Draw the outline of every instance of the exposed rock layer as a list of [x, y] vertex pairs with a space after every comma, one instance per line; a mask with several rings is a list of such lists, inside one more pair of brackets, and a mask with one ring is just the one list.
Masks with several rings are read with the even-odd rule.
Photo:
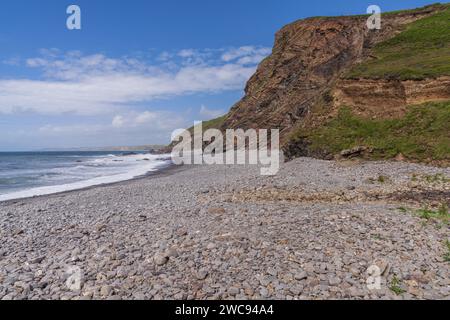
[[356, 80], [340, 80], [333, 89], [334, 105], [351, 107], [355, 113], [366, 116], [378, 118], [397, 117], [404, 115], [406, 110], [406, 106], [411, 105], [419, 104], [432, 101], [441, 101], [450, 100], [450, 77], [441, 77], [436, 79], [427, 79], [419, 81], [381, 80], [362, 79]]

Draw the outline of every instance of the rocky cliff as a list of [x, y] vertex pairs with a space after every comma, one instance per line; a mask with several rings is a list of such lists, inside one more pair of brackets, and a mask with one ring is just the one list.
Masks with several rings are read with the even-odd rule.
[[244, 98], [233, 106], [221, 125], [221, 129], [230, 128], [280, 128], [282, 143], [292, 156], [308, 154], [306, 141], [293, 141], [292, 134], [299, 128], [314, 128], [335, 117], [340, 106], [349, 106], [358, 114], [373, 117], [394, 117], [404, 115], [407, 105], [431, 101], [450, 100], [450, 77], [431, 78], [420, 81], [403, 81], [399, 79], [377, 79], [349, 78], [344, 76], [351, 68], [368, 60], [375, 59], [372, 50], [376, 45], [394, 37], [406, 30], [411, 23], [435, 15], [448, 9], [449, 5], [434, 5], [418, 9], [383, 15], [381, 30], [369, 30], [366, 25], [367, 16], [309, 18], [295, 22], [282, 28], [276, 35], [272, 54], [263, 61], [247, 84]]

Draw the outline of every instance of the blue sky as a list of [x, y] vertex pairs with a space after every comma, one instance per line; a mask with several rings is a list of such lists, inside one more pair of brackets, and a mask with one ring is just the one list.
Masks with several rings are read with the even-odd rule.
[[[275, 33], [284, 25], [301, 18], [312, 16], [362, 14], [370, 4], [377, 4], [385, 11], [417, 7], [436, 2], [415, 0], [410, 1], [398, 0], [375, 1], [355, 0], [338, 1], [332, 0], [303, 1], [297, 0], [229, 0], [225, 1], [199, 0], [132, 0], [128, 1], [110, 0], [39, 0], [3, 0], [0, 6], [0, 150], [30, 150], [44, 148], [60, 148], [167, 143], [174, 129], [192, 125], [193, 121], [213, 118], [224, 113], [242, 97], [246, 81], [253, 73], [259, 61], [270, 53]], [[66, 9], [71, 3], [81, 7], [82, 30], [67, 30], [66, 25]]]

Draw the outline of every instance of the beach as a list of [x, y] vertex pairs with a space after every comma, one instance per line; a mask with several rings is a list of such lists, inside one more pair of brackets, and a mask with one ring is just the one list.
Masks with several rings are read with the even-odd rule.
[[299, 158], [282, 165], [276, 176], [261, 176], [257, 166], [229, 165], [175, 166], [137, 179], [57, 194], [0, 202], [0, 299], [72, 299], [76, 300], [105, 299], [330, 299], [450, 299], [450, 265], [447, 259], [450, 227], [445, 217], [424, 215], [422, 209], [427, 208], [436, 213], [450, 198], [450, 168], [441, 168], [402, 162], [325, 161], [308, 158]]

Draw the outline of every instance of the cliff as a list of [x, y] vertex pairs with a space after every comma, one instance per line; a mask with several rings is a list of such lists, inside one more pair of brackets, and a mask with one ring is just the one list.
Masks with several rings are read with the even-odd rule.
[[[367, 16], [331, 17], [310, 18], [298, 21], [284, 27], [276, 35], [272, 54], [263, 61], [247, 84], [244, 98], [232, 107], [227, 116], [214, 123], [220, 129], [233, 128], [279, 128], [283, 147], [288, 158], [307, 155], [321, 157], [331, 157], [333, 148], [310, 148], [314, 143], [312, 133], [325, 126], [337, 117], [341, 108], [347, 107], [357, 115], [371, 119], [402, 118], [409, 110], [408, 106], [420, 103], [450, 100], [450, 41], [446, 42], [450, 25], [450, 5], [437, 4], [413, 10], [383, 14], [381, 30], [369, 30], [366, 26]], [[348, 143], [348, 148], [359, 143], [362, 138]], [[449, 108], [444, 108], [444, 113], [450, 112]], [[441, 32], [440, 27], [447, 32]]]

